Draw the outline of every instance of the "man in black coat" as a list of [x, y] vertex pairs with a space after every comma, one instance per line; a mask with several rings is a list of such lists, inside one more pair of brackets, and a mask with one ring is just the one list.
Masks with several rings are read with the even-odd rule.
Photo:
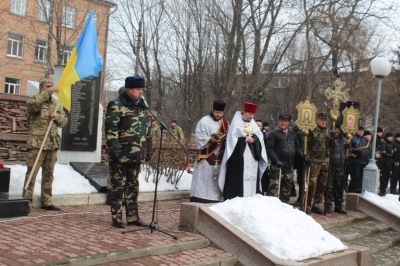
[[291, 129], [289, 129], [291, 118], [291, 116], [287, 114], [279, 114], [279, 125], [268, 135], [267, 144], [267, 154], [271, 162], [270, 183], [268, 191], [268, 195], [273, 196], [278, 196], [279, 178], [281, 172], [281, 180], [279, 197], [282, 202], [289, 203], [293, 174], [293, 169], [296, 157], [303, 158], [303, 153], [301, 150], [296, 133]]
[[332, 212], [332, 200], [335, 205], [334, 211], [343, 214], [347, 214], [347, 211], [342, 207], [343, 193], [343, 183], [345, 179], [344, 176], [344, 168], [346, 156], [345, 151], [347, 140], [343, 135], [340, 130], [339, 124], [335, 126], [335, 137], [331, 140], [333, 147], [331, 157], [331, 162], [329, 192], [328, 208], [327, 212], [330, 213]]
[[[398, 193], [400, 192], [396, 191], [398, 182], [399, 182], [400, 172], [400, 133], [396, 133], [395, 135], [395, 139], [392, 144], [393, 154], [393, 174], [390, 180], [390, 188], [391, 194], [400, 194]], [[399, 199], [400, 201], [400, 196]]]
[[371, 140], [372, 134], [368, 131], [364, 131], [364, 127], [360, 126], [357, 132], [352, 138], [350, 142], [350, 147], [349, 168], [349, 172], [351, 179], [348, 189], [348, 193], [362, 193], [363, 170], [368, 163], [371, 156], [372, 149], [371, 148]]

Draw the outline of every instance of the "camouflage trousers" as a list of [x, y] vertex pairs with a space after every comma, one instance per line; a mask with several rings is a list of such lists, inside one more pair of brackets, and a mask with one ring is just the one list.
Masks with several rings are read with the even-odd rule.
[[[281, 201], [285, 203], [289, 203], [290, 199], [291, 190], [293, 177], [293, 168], [289, 167], [283, 167], [281, 170], [281, 178], [280, 193], [279, 197]], [[268, 190], [268, 195], [271, 196], [277, 197], [278, 195], [279, 178], [279, 174], [280, 170], [275, 167], [272, 167], [270, 173], [270, 182]]]
[[122, 211], [123, 201], [125, 197], [126, 222], [133, 222], [139, 220], [138, 210], [138, 206], [137, 201], [139, 190], [139, 183], [138, 178], [140, 170], [140, 163], [124, 163], [122, 164], [110, 164], [110, 180], [111, 188], [110, 192], [111, 210], [112, 218], [113, 222], [122, 222]]
[[322, 204], [322, 198], [323, 200], [325, 194], [327, 183], [328, 167], [328, 163], [320, 163], [316, 162], [311, 165], [310, 172], [310, 177], [308, 185], [307, 202], [306, 208], [311, 208], [311, 204], [313, 201], [313, 206], [318, 206], [321, 202]]
[[343, 170], [336, 170], [332, 169], [331, 171], [329, 189], [329, 205], [331, 205], [332, 200], [335, 204], [335, 206], [340, 207], [342, 203], [343, 192], [344, 172]]
[[[27, 169], [24, 185], [23, 194], [23, 198], [28, 199], [31, 203], [32, 200], [36, 178], [38, 172], [40, 167], [42, 168], [41, 194], [41, 206], [48, 206], [52, 205], [52, 188], [54, 167], [57, 160], [57, 150], [42, 150], [40, 157], [36, 165], [35, 169], [33, 169], [34, 163], [39, 152], [39, 150], [28, 150], [26, 161]], [[26, 189], [25, 189], [27, 181], [31, 173], [32, 171], [32, 176], [28, 185]]]

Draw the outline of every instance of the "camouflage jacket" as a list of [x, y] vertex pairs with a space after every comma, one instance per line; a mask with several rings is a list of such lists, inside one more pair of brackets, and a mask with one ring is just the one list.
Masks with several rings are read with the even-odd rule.
[[[170, 131], [175, 138], [183, 144], [185, 143], [185, 139], [184, 134], [182, 128], [177, 125], [175, 127], [170, 129]], [[169, 141], [173, 142], [175, 141], [170, 135]]]
[[309, 130], [308, 149], [308, 154], [314, 163], [315, 162], [329, 162], [330, 150], [330, 145], [329, 147], [330, 139], [330, 130], [327, 128], [319, 128], [318, 126], [313, 130]]
[[110, 160], [116, 162], [116, 161], [123, 162], [140, 163], [145, 161], [146, 155], [148, 156], [152, 153], [151, 120], [145, 106], [141, 101], [135, 102], [125, 90], [119, 97], [109, 102], [106, 113], [105, 130]]
[[151, 127], [151, 133], [153, 144], [153, 148], [155, 144], [156, 146], [157, 144], [158, 143], [161, 136], [161, 130], [159, 126], [157, 125], [153, 126], [155, 127]]
[[45, 142], [44, 143], [43, 150], [59, 150], [61, 139], [57, 129], [63, 127], [67, 124], [68, 120], [62, 106], [58, 105], [57, 111], [58, 119], [51, 122], [51, 121], [50, 116], [54, 111], [57, 105], [57, 100], [51, 97], [52, 92], [48, 89], [29, 98], [27, 102], [27, 112], [28, 132], [27, 149], [40, 149], [45, 135], [50, 123], [51, 123], [49, 134]]

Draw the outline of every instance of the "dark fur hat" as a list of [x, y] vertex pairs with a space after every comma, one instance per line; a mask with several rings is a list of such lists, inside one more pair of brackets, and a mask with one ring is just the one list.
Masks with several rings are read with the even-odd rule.
[[125, 87], [126, 89], [135, 88], [144, 88], [145, 86], [145, 81], [143, 77], [139, 76], [130, 76], [125, 79]]

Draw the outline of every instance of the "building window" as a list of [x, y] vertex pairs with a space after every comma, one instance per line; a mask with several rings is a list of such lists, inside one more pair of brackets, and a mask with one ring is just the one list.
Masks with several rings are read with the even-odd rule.
[[50, 16], [50, 12], [51, 2], [50, 4], [49, 0], [41, 0], [39, 1], [38, 12], [38, 20], [47, 22], [48, 21], [49, 21]]
[[26, 16], [27, 2], [27, 0], [11, 0], [11, 13], [23, 16]]
[[47, 60], [47, 41], [38, 39], [36, 41], [35, 55], [35, 59], [42, 62], [46, 62]]
[[76, 10], [74, 7], [66, 6], [66, 4], [64, 8], [63, 21], [63, 26], [70, 28], [75, 28], [76, 14]]
[[20, 88], [21, 80], [19, 79], [11, 78], [7, 78], [6, 76], [5, 81], [5, 93], [16, 94], [20, 94]]
[[288, 81], [287, 77], [274, 77], [271, 82], [272, 88], [281, 88], [281, 89], [289, 87], [288, 86]]
[[73, 46], [64, 46], [62, 47], [63, 53], [62, 64], [65, 65], [67, 64], [67, 62], [71, 55], [72, 54]]
[[15, 33], [9, 33], [8, 40], [8, 42], [7, 55], [15, 57], [21, 57], [22, 59], [23, 51], [23, 35]]

